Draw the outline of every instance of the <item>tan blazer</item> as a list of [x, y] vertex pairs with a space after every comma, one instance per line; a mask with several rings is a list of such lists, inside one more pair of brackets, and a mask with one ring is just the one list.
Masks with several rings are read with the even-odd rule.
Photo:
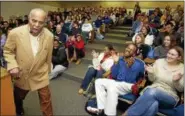
[[53, 35], [48, 29], [44, 28], [40, 34], [39, 37], [39, 49], [37, 55], [34, 57], [32, 50], [29, 33], [29, 26], [27, 25], [23, 25], [25, 26], [18, 27], [12, 30], [9, 34], [6, 43], [4, 47], [4, 55], [5, 59], [7, 62], [7, 70], [14, 69], [12, 68], [19, 67], [20, 69], [20, 79], [19, 79], [15, 81], [15, 85], [20, 88], [26, 90], [33, 90], [31, 91], [37, 90], [46, 86], [49, 84], [49, 74], [51, 70], [51, 63], [53, 44]]

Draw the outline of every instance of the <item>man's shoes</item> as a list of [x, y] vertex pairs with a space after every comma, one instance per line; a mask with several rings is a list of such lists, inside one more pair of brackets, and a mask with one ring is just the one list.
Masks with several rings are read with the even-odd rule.
[[24, 110], [24, 108], [21, 113], [16, 113], [16, 116], [24, 116], [24, 112], [25, 114]]
[[78, 94], [82, 95], [84, 91], [81, 87], [78, 92]]
[[79, 65], [81, 63], [81, 59], [79, 59], [76, 61], [76, 65]]

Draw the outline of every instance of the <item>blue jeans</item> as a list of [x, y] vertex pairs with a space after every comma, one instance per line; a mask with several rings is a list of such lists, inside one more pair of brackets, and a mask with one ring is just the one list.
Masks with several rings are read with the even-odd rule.
[[158, 111], [159, 107], [164, 109], [167, 108], [173, 108], [176, 104], [177, 102], [173, 97], [166, 93], [156, 88], [150, 88], [146, 90], [143, 95], [139, 97], [133, 105], [131, 105], [127, 111], [127, 116], [155, 116]]
[[89, 68], [82, 83], [81, 88], [85, 90], [86, 90], [88, 86], [94, 77], [95, 78], [101, 78], [103, 74], [105, 71], [101, 70], [99, 71], [97, 70], [92, 67], [90, 68]]

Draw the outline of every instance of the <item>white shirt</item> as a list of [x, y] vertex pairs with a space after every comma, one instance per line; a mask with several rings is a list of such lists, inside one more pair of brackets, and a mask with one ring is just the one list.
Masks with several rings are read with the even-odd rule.
[[91, 24], [90, 23], [86, 23], [82, 25], [82, 32], [89, 32], [93, 30], [91, 29], [93, 29]]
[[110, 70], [112, 66], [114, 63], [114, 61], [112, 57], [107, 58], [103, 63], [100, 63], [102, 59], [103, 59], [105, 54], [104, 53], [100, 53], [98, 57], [97, 58], [93, 58], [92, 63], [93, 63], [93, 67], [98, 70], [99, 70], [100, 66], [103, 70], [107, 71]]
[[30, 35], [30, 39], [32, 50], [34, 57], [35, 57], [39, 49], [39, 37], [37, 35], [36, 37], [30, 34], [28, 35]]

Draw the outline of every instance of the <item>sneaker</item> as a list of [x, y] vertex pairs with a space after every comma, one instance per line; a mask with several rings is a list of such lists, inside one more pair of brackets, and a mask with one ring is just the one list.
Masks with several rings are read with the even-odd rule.
[[78, 59], [76, 63], [76, 65], [80, 64], [81, 63], [81, 59]]

